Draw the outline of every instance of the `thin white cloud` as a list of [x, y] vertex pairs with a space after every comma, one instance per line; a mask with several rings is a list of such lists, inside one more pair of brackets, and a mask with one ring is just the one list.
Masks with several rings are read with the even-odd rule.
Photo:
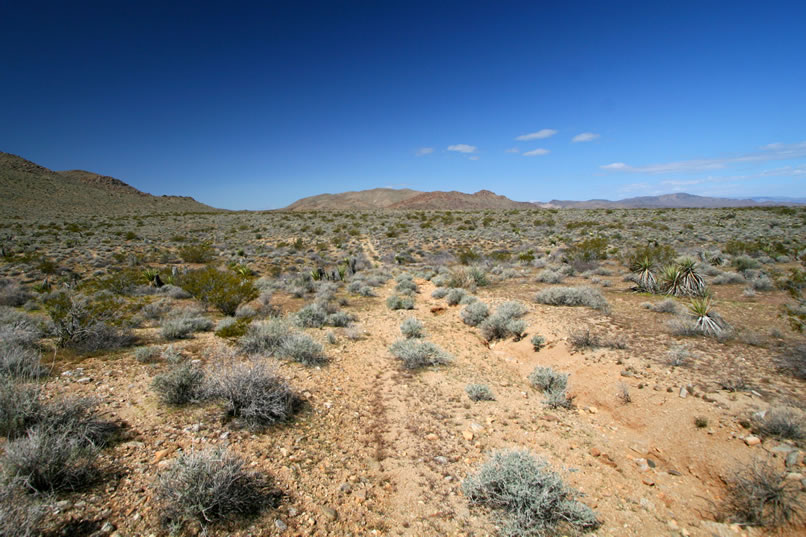
[[547, 149], [541, 148], [539, 148], [526, 152], [523, 153], [523, 156], [531, 157], [532, 156], [541, 156], [549, 153], [551, 152]]
[[480, 157], [478, 156], [471, 156], [470, 155], [469, 160], [473, 160], [474, 161], [479, 160]]
[[535, 132], [521, 135], [515, 138], [515, 140], [520, 141], [528, 141], [536, 139], [541, 139], [548, 138], [556, 134], [559, 131], [552, 129], [542, 129], [542, 130]]
[[463, 153], [473, 153], [477, 151], [477, 147], [472, 145], [464, 144], [456, 144], [448, 146], [447, 151], [453, 151]]
[[577, 135], [572, 138], [572, 142], [576, 143], [579, 142], [589, 142], [597, 139], [601, 136], [595, 133], [589, 132], [585, 132]]
[[617, 162], [600, 166], [601, 169], [637, 173], [647, 173], [651, 174], [693, 172], [722, 169], [731, 164], [746, 162], [758, 162], [802, 158], [806, 158], [806, 142], [790, 144], [775, 143], [762, 146], [760, 151], [729, 157], [690, 160], [655, 164], [643, 166], [634, 166], [621, 162]]
[[505, 152], [510, 153], [518, 153], [520, 152], [519, 148], [515, 147], [511, 147], [513, 148], [506, 149]]
[[417, 150], [416, 155], [417, 156], [424, 156], [430, 154], [434, 152], [434, 148], [430, 147], [422, 147]]

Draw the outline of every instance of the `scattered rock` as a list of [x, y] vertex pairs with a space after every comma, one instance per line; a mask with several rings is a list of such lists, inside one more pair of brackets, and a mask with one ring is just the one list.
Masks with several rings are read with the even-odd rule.
[[655, 482], [651, 477], [647, 476], [642, 479], [642, 483], [650, 487], [655, 485]]
[[786, 456], [785, 463], [787, 468], [796, 467], [800, 463], [800, 451], [796, 450], [789, 452]]
[[686, 387], [684, 386], [683, 386], [680, 388], [679, 395], [680, 398], [686, 398], [688, 395], [688, 391]]
[[287, 524], [280, 519], [274, 519], [274, 524], [277, 529], [282, 532], [286, 530], [288, 528]]
[[468, 430], [466, 430], [462, 432], [462, 436], [466, 439], [465, 440], [469, 441], [473, 440], [474, 436], [473, 432]]
[[321, 509], [323, 513], [328, 520], [333, 521], [337, 520], [338, 516], [338, 514], [336, 510], [328, 506], [323, 506]]
[[744, 437], [744, 441], [747, 446], [753, 446], [761, 444], [761, 439], [755, 436], [751, 436]]

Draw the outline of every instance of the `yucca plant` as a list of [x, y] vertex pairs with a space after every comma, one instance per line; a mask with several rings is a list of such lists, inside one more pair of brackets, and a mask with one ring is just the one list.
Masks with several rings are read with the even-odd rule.
[[152, 268], [145, 268], [141, 273], [142, 278], [148, 283], [152, 283], [156, 280], [159, 275], [159, 270]]
[[232, 268], [233, 271], [240, 276], [245, 277], [243, 278], [249, 277], [254, 275], [254, 271], [246, 265], [242, 264], [235, 264]]
[[681, 275], [679, 269], [676, 265], [667, 265], [662, 268], [660, 275], [660, 288], [662, 292], [669, 295], [677, 296], [682, 295], [680, 277]]
[[680, 288], [683, 294], [694, 296], [702, 296], [705, 291], [705, 283], [703, 279], [697, 271], [697, 264], [695, 260], [689, 257], [685, 257], [680, 259], [677, 265], [677, 269], [679, 273]]
[[695, 319], [695, 325], [697, 330], [707, 335], [719, 335], [723, 330], [721, 323], [713, 315], [714, 313], [711, 298], [707, 296], [700, 298], [693, 298], [689, 305], [689, 309], [692, 315]]
[[631, 267], [632, 272], [638, 275], [638, 290], [653, 293], [657, 290], [657, 281], [652, 271], [654, 264], [646, 255], [644, 258], [636, 261]]

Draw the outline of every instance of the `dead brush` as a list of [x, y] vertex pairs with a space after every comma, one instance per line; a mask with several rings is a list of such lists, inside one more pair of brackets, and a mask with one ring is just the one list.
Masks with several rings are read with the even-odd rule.
[[725, 519], [744, 525], [777, 528], [802, 524], [804, 520], [804, 506], [799, 489], [799, 484], [787, 479], [785, 473], [778, 472], [768, 461], [755, 460], [752, 464], [737, 469], [727, 480], [727, 493], [721, 509]]

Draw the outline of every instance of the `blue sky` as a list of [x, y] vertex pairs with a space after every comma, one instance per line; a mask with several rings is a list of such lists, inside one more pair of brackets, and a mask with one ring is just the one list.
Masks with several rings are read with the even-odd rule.
[[187, 194], [213, 206], [236, 209], [280, 208], [303, 196], [386, 186], [471, 192], [486, 188], [518, 200], [617, 198], [675, 192], [722, 196], [806, 196], [806, 47], [804, 2], [375, 2], [272, 2], [169, 5], [145, 2], [18, 2], [4, 7], [0, 48], [0, 148], [53, 169], [86, 169], [118, 178], [154, 194]]

